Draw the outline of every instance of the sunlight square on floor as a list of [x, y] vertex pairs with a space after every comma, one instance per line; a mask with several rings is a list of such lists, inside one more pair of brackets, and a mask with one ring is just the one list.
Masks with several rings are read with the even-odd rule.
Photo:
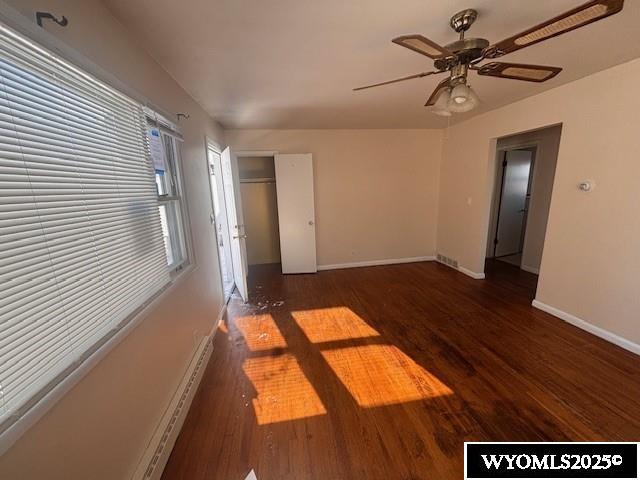
[[379, 336], [380, 334], [349, 308], [344, 306], [308, 310], [294, 311], [291, 315], [310, 341], [315, 344], [320, 343], [336, 341]]
[[453, 394], [452, 390], [393, 345], [367, 345], [336, 349], [329, 349], [321, 352], [326, 361], [360, 406], [365, 407], [374, 407], [401, 403]]
[[256, 357], [247, 359], [243, 365], [243, 370], [254, 386], [258, 394], [252, 401], [255, 411], [257, 422], [261, 425], [298, 419], [326, 414], [326, 410], [317, 393], [303, 372], [294, 355], [284, 354], [275, 357], [271, 356]]
[[286, 341], [273, 318], [269, 313], [262, 315], [252, 315], [240, 317], [234, 321], [235, 325], [242, 334], [250, 351], [261, 351], [287, 347]]

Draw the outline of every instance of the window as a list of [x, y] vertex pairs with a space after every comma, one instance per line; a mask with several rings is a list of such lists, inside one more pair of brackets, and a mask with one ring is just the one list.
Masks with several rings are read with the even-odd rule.
[[[171, 203], [177, 192], [169, 180], [166, 201], [160, 203], [146, 136], [147, 124], [141, 105], [0, 24], [0, 432], [5, 430], [126, 323], [170, 281], [163, 239], [163, 218], [171, 238], [172, 216], [179, 217], [179, 203]], [[167, 165], [176, 172], [175, 142], [167, 141]], [[185, 254], [171, 243], [173, 260]]]
[[159, 127], [161, 120], [158, 114], [152, 113], [149, 118], [148, 138], [152, 160], [155, 172], [155, 178], [164, 243], [168, 266], [171, 271], [179, 270], [185, 263], [187, 258], [183, 224], [182, 205], [182, 191], [179, 149], [180, 142], [175, 133], [167, 133], [167, 129]]

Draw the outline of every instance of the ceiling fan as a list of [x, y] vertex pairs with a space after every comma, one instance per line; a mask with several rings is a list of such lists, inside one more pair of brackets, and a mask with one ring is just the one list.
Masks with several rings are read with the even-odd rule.
[[496, 59], [507, 54], [589, 24], [619, 12], [623, 9], [624, 0], [593, 0], [513, 36], [494, 44], [483, 38], [465, 38], [465, 33], [478, 17], [477, 11], [469, 9], [456, 13], [450, 20], [450, 27], [460, 35], [458, 40], [443, 47], [419, 34], [404, 35], [391, 40], [395, 43], [433, 59], [435, 70], [421, 73], [353, 89], [356, 91], [442, 73], [449, 73], [449, 77], [439, 83], [426, 102], [425, 106], [433, 107], [432, 111], [437, 114], [446, 116], [471, 110], [479, 104], [478, 96], [467, 83], [468, 71], [475, 71], [480, 75], [535, 82], [544, 82], [556, 76], [563, 68], [557, 67], [491, 61], [482, 65], [477, 65], [485, 59]]

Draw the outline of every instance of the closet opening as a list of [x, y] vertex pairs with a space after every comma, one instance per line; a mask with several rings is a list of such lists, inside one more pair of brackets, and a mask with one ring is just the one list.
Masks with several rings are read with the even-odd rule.
[[244, 229], [246, 236], [246, 246], [248, 270], [248, 283], [251, 291], [255, 285], [255, 280], [261, 271], [281, 270], [281, 255], [275, 165], [274, 156], [244, 156], [238, 153], [238, 165], [241, 201], [244, 219]]

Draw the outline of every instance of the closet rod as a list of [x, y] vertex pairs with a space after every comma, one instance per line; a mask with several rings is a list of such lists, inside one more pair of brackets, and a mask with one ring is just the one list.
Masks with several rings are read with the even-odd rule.
[[240, 183], [275, 183], [275, 178], [252, 178], [250, 179], [240, 179]]

